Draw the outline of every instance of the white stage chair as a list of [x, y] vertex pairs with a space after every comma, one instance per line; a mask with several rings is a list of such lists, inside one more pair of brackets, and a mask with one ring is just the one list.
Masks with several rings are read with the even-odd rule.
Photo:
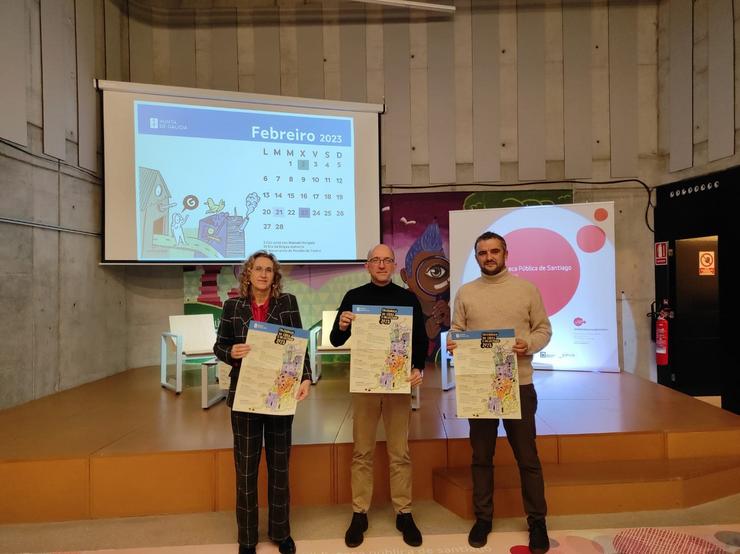
[[322, 312], [322, 322], [320, 326], [316, 326], [311, 329], [309, 337], [309, 355], [312, 374], [312, 382], [315, 384], [321, 376], [321, 359], [324, 355], [333, 354], [350, 354], [350, 351], [352, 338], [350, 337], [345, 344], [340, 347], [334, 347], [329, 340], [330, 334], [337, 312], [336, 310], [328, 310]]
[[[204, 410], [209, 408], [227, 396], [230, 382], [229, 374], [231, 367], [217, 359], [213, 359], [201, 363], [201, 406]], [[217, 383], [210, 383], [210, 377], [212, 373], [217, 380]], [[216, 393], [211, 395], [209, 390], [213, 388], [217, 389]]]
[[[182, 377], [183, 365], [187, 363], [199, 363], [201, 368], [201, 375], [202, 391], [202, 406], [206, 409], [226, 396], [225, 392], [221, 388], [213, 398], [208, 396], [208, 380], [209, 368], [216, 367], [217, 360], [213, 354], [213, 346], [216, 340], [216, 333], [212, 314], [197, 314], [195, 315], [177, 315], [169, 317], [170, 325], [170, 331], [161, 334], [160, 369], [160, 378], [161, 386], [173, 391], [179, 395], [182, 391]], [[169, 353], [173, 349], [175, 356], [175, 377], [168, 377]]]

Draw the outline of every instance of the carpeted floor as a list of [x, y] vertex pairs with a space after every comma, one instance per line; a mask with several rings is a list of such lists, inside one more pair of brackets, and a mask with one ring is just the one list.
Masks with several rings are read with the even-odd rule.
[[[553, 554], [619, 554], [623, 552], [647, 554], [686, 554], [690, 552], [740, 554], [740, 494], [686, 509], [640, 512], [562, 516], [548, 517]], [[177, 553], [236, 554], [236, 528], [233, 511], [209, 513], [86, 520], [52, 523], [0, 525], [0, 553], [38, 552], [83, 552], [106, 551], [122, 554], [134, 553], [163, 554]], [[414, 516], [424, 535], [424, 545], [417, 549], [407, 548], [395, 528], [391, 504], [374, 506], [369, 513], [370, 525], [361, 548], [351, 550], [351, 554], [403, 554], [408, 552], [450, 554], [469, 552], [489, 552], [499, 554], [528, 554], [525, 518], [500, 518], [495, 520], [487, 549], [471, 549], [467, 543], [467, 534], [473, 521], [460, 518], [433, 501], [421, 501], [414, 504]], [[351, 505], [330, 506], [294, 507], [291, 511], [291, 527], [300, 553], [333, 554], [347, 551], [342, 538], [351, 516]], [[714, 548], [694, 551], [670, 546], [663, 549], [616, 550], [612, 543], [621, 530], [667, 528], [705, 540]], [[278, 552], [272, 544], [262, 543], [257, 550], [261, 554]], [[266, 513], [262, 510], [260, 524], [264, 538]]]
[[[552, 554], [713, 554], [736, 553], [740, 543], [740, 524], [664, 528], [650, 527], [622, 529], [602, 529], [554, 531], [550, 533]], [[470, 548], [465, 534], [426, 535], [422, 547], [411, 548], [404, 544], [399, 536], [383, 537], [368, 537], [360, 547], [349, 550], [341, 539], [298, 540], [297, 550], [303, 554], [410, 554], [422, 552], [426, 554], [445, 554], [471, 552], [490, 553], [529, 554], [526, 532], [501, 532], [491, 534], [487, 545], [479, 549]], [[70, 552], [64, 554], [112, 553], [122, 554], [234, 554], [235, 544], [219, 544], [215, 545], [199, 545]], [[257, 549], [258, 554], [270, 554], [277, 551], [276, 545], [261, 543]]]

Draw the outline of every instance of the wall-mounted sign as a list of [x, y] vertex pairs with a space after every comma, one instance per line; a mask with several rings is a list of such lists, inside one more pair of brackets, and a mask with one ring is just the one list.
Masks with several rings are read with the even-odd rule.
[[699, 251], [699, 276], [713, 276], [716, 274], [715, 263], [715, 251]]
[[655, 266], [667, 265], [668, 261], [668, 241], [662, 242], [655, 242]]

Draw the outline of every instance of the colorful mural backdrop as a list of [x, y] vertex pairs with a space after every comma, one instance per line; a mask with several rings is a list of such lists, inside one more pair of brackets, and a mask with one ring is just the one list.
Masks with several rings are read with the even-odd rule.
[[[307, 329], [321, 322], [322, 310], [336, 310], [345, 292], [367, 282], [367, 273], [362, 265], [351, 266], [283, 266], [283, 290], [296, 295], [299, 304], [303, 326]], [[238, 295], [238, 275], [242, 266], [186, 267], [184, 272], [185, 300], [185, 314], [213, 313], [218, 321], [224, 300]], [[395, 279], [400, 283], [400, 278]]]
[[[386, 194], [381, 196], [382, 227], [382, 240], [394, 249], [397, 261], [397, 273], [394, 277], [394, 282], [411, 290], [418, 297], [424, 313], [425, 329], [430, 342], [428, 355], [431, 359], [438, 354], [440, 332], [449, 329], [450, 321], [449, 272], [449, 226], [448, 211], [453, 210], [563, 204], [572, 203], [572, 192], [568, 190], [554, 190], [540, 191], [519, 191]], [[296, 295], [305, 329], [321, 323], [322, 310], [336, 310], [346, 290], [367, 283], [367, 273], [362, 265], [314, 265], [310, 266], [283, 266], [284, 290]], [[212, 313], [219, 319], [223, 300], [238, 295], [237, 276], [241, 266], [211, 266], [207, 267], [186, 267], [184, 271], [185, 313]]]
[[383, 195], [381, 199], [383, 241], [393, 247], [397, 257], [397, 269], [405, 286], [415, 293], [421, 303], [425, 321], [425, 327], [429, 341], [429, 357], [435, 357], [440, 348], [440, 333], [449, 329], [451, 313], [450, 301], [449, 230], [449, 210], [512, 207], [572, 203], [572, 192], [568, 190], [552, 190], [548, 191], [511, 191], [451, 193], [419, 193]]

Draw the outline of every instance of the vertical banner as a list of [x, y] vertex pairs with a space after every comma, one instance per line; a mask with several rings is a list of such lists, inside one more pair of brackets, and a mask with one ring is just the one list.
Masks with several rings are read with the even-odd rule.
[[508, 249], [507, 267], [511, 273], [534, 283], [541, 292], [547, 313], [553, 326], [553, 336], [546, 348], [535, 355], [532, 366], [539, 369], [619, 371], [617, 339], [614, 214], [613, 202], [450, 212], [450, 261], [452, 298], [461, 285], [480, 276], [480, 270], [473, 251], [473, 240], [485, 231], [492, 231], [505, 237]]

